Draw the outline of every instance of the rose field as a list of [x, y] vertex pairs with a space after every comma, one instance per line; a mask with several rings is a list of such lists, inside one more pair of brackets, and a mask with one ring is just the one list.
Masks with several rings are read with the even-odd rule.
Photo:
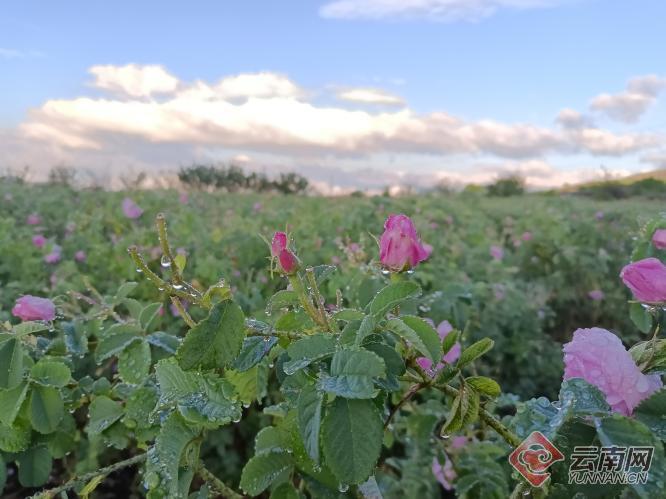
[[[666, 498], [666, 390], [662, 387], [666, 364], [666, 265], [666, 220], [661, 202], [638, 199], [603, 202], [570, 195], [536, 194], [493, 199], [477, 193], [335, 198], [168, 190], [113, 192], [16, 183], [0, 181], [0, 488], [2, 497], [297, 498], [507, 498]], [[576, 447], [653, 449], [647, 480], [635, 483], [572, 484], [569, 457]], [[541, 432], [565, 457], [547, 471], [538, 449], [525, 456], [525, 466], [544, 479], [536, 486], [511, 467], [509, 456], [533, 430]]]

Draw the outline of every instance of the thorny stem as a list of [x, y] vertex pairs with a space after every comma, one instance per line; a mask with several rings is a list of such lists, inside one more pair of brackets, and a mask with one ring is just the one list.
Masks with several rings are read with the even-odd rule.
[[139, 270], [159, 289], [167, 291], [169, 295], [177, 296], [186, 300], [193, 301], [198, 304], [200, 303], [200, 296], [194, 296], [180, 289], [175, 288], [172, 283], [165, 281], [152, 271], [147, 265], [138, 251], [137, 246], [130, 246], [127, 251]]
[[155, 221], [158, 233], [158, 237], [163, 255], [169, 262], [170, 269], [172, 274], [172, 279], [178, 284], [182, 284], [183, 282], [182, 276], [179, 268], [174, 258], [168, 241], [166, 221], [165, 217], [163, 213], [159, 213], [156, 217]]
[[192, 318], [187, 311], [178, 297], [174, 296], [169, 296], [172, 303], [178, 311], [181, 317], [190, 328], [194, 328], [197, 324]]
[[306, 276], [316, 303], [322, 322], [326, 324], [326, 329], [330, 332], [334, 332], [334, 327], [329, 318], [327, 313], [325, 309], [325, 301], [320, 292], [316, 279], [313, 268], [310, 267], [306, 269]]
[[398, 403], [392, 408], [386, 421], [384, 425], [384, 430], [388, 427], [391, 421], [400, 408], [409, 400], [420, 390], [425, 387], [421, 382], [412, 386], [406, 393]]
[[230, 499], [243, 499], [245, 496], [235, 491], [212, 473], [206, 468], [204, 463], [200, 460], [200, 465], [196, 473], [204, 480], [211, 485], [212, 488], [219, 494], [225, 498]]
[[144, 453], [133, 457], [113, 464], [95, 471], [84, 474], [78, 477], [74, 477], [64, 484], [60, 486], [40, 492], [32, 496], [31, 499], [49, 499], [54, 497], [61, 493], [71, 489], [79, 485], [83, 485], [95, 478], [102, 475], [107, 475], [116, 471], [139, 463], [145, 460], [148, 454]]
[[[83, 276], [83, 281], [84, 285], [89, 292], [96, 298], [102, 308], [102, 313], [106, 313], [112, 316], [117, 322], [121, 323], [125, 322], [115, 311], [111, 306], [106, 303], [103, 296], [99, 292], [92, 284], [87, 276]], [[90, 299], [92, 300], [94, 304], [94, 300]]]
[[325, 320], [319, 315], [318, 311], [314, 306], [309, 296], [306, 292], [300, 276], [296, 273], [287, 276], [292, 288], [297, 294], [301, 304], [307, 313], [314, 321], [319, 326], [328, 329], [328, 326]]

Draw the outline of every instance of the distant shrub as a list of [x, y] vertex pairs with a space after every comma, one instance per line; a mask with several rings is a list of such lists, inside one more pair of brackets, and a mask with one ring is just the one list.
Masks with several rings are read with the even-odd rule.
[[518, 176], [511, 176], [499, 179], [487, 187], [487, 192], [488, 196], [499, 197], [505, 197], [522, 195], [525, 191], [524, 184], [524, 179]]
[[651, 178], [646, 178], [630, 184], [626, 184], [616, 181], [610, 181], [582, 187], [576, 192], [579, 194], [602, 200], [622, 199], [632, 197], [662, 198], [666, 198], [666, 183], [657, 179]]
[[184, 184], [200, 190], [223, 190], [227, 192], [237, 192], [242, 191], [265, 192], [275, 191], [285, 194], [297, 194], [305, 192], [309, 184], [306, 178], [296, 173], [282, 173], [276, 180], [271, 180], [264, 174], [254, 172], [247, 174], [239, 167], [233, 164], [228, 166], [197, 165], [181, 168], [178, 174], [179, 180]]

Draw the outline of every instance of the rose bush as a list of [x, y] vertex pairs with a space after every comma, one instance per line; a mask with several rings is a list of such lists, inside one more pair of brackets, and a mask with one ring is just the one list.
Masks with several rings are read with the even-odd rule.
[[[109, 195], [69, 193], [78, 208], [64, 212], [48, 208], [62, 203], [63, 194], [46, 189], [37, 206], [7, 200], [0, 221], [2, 331], [0, 335], [0, 384], [0, 448], [10, 494], [18, 487], [52, 498], [64, 491], [157, 497], [420, 497], [505, 497], [530, 493], [534, 497], [664, 496], [664, 390], [657, 385], [666, 365], [666, 342], [659, 337], [664, 320], [660, 301], [632, 299], [619, 276], [630, 255], [631, 206], [600, 211], [592, 204], [556, 210], [546, 201], [526, 219], [519, 219], [520, 208], [497, 200], [483, 215], [476, 203], [444, 207], [432, 200], [360, 199], [352, 212], [319, 199], [265, 200], [238, 197], [212, 211], [216, 198], [195, 194], [184, 204], [171, 192], [170, 234], [157, 208], [165, 202], [155, 194]], [[555, 464], [546, 486], [532, 489], [511, 472], [506, 456], [535, 428], [549, 437], [566, 454], [575, 445], [635, 445], [655, 447], [649, 482], [641, 486], [574, 486], [567, 482], [567, 462]], [[640, 231], [631, 261], [662, 257], [652, 238], [664, 220], [655, 218]], [[142, 206], [139, 217], [128, 217], [118, 208], [125, 197]], [[595, 326], [614, 330], [589, 339], [573, 330]], [[50, 243], [40, 248], [31, 242], [34, 234], [43, 234]], [[42, 260], [58, 245], [59, 260], [49, 264]], [[23, 223], [31, 213], [40, 213], [39, 227]], [[652, 290], [660, 285], [651, 272], [644, 277]], [[267, 245], [252, 234], [253, 229], [271, 239]], [[603, 291], [603, 300], [590, 299], [590, 290]], [[149, 214], [156, 220], [155, 232], [148, 225]], [[565, 231], [552, 220], [567, 220]], [[287, 232], [273, 232], [289, 222]]]

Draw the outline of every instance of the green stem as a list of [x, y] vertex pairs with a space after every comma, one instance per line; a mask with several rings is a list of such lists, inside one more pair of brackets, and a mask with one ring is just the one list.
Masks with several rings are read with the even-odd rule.
[[200, 461], [200, 466], [197, 472], [200, 477], [204, 480], [219, 494], [228, 499], [243, 499], [245, 496], [235, 491], [207, 469], [202, 461]]
[[179, 268], [175, 261], [168, 241], [166, 221], [165, 217], [163, 213], [159, 213], [156, 217], [156, 225], [158, 233], [158, 237], [162, 251], [164, 257], [168, 260], [173, 280], [178, 284], [182, 284], [183, 282], [182, 276]]
[[178, 311], [181, 317], [192, 330], [197, 324], [192, 318], [187, 311], [178, 297], [174, 296], [170, 296], [171, 301]]
[[326, 324], [326, 328], [329, 332], [333, 332], [333, 327], [331, 322], [325, 309], [325, 301], [321, 294], [316, 281], [316, 277], [313, 269], [310, 267], [306, 269], [306, 276], [314, 297], [316, 304], [322, 323]]
[[118, 462], [106, 467], [71, 479], [63, 485], [40, 492], [32, 496], [32, 499], [47, 499], [52, 498], [63, 492], [71, 489], [79, 485], [83, 485], [95, 478], [102, 475], [107, 475], [116, 471], [142, 462], [146, 459], [147, 455], [144, 453], [125, 460]]
[[306, 292], [300, 276], [296, 273], [287, 276], [293, 290], [297, 293], [300, 302], [306, 312], [313, 320], [317, 325], [325, 329], [329, 329], [325, 320], [324, 322], [315, 308], [309, 296]]

